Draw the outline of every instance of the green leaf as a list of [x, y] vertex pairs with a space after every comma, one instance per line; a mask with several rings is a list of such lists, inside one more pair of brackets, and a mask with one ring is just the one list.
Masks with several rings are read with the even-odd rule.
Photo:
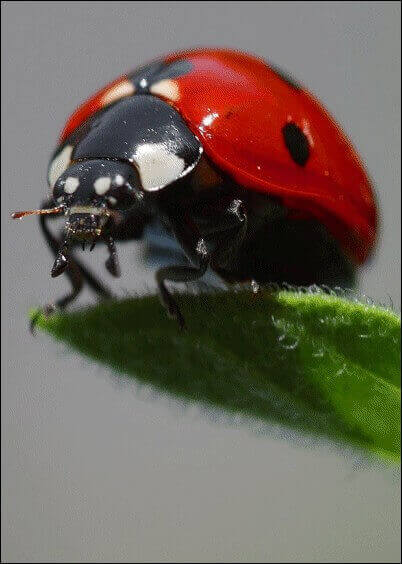
[[310, 434], [357, 446], [391, 460], [400, 460], [400, 319], [387, 309], [349, 301], [333, 295], [282, 291], [274, 292], [264, 291], [256, 296], [243, 290], [239, 292], [216, 292], [197, 295], [183, 294], [177, 297], [187, 322], [187, 330], [181, 332], [175, 322], [167, 318], [156, 296], [106, 302], [85, 310], [39, 318], [39, 327], [91, 358], [117, 371], [177, 396], [257, 418]]

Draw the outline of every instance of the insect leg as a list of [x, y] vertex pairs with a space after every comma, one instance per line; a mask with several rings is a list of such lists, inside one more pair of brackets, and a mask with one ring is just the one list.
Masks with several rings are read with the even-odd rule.
[[170, 217], [170, 223], [173, 231], [178, 241], [185, 251], [192, 264], [188, 266], [180, 265], [160, 268], [156, 273], [156, 279], [162, 304], [166, 309], [170, 317], [176, 319], [181, 329], [185, 327], [185, 321], [175, 300], [166, 287], [166, 281], [177, 282], [188, 282], [196, 280], [202, 277], [206, 271], [209, 263], [210, 257], [205, 241], [202, 237], [196, 226], [184, 216], [177, 216], [177, 215]]
[[[111, 292], [70, 252], [69, 257], [68, 264], [65, 270], [66, 274], [70, 280], [72, 287], [71, 292], [65, 296], [59, 299], [55, 303], [56, 307], [62, 309], [77, 298], [82, 289], [84, 281], [102, 298], [108, 298], [112, 296]], [[47, 242], [53, 253], [57, 256], [62, 241], [57, 238], [50, 230], [47, 221], [51, 216], [44, 215], [39, 217], [41, 230]]]
[[219, 220], [218, 228], [213, 231], [218, 243], [212, 253], [208, 250], [207, 245], [199, 230], [185, 214], [172, 214], [169, 218], [173, 232], [193, 266], [175, 266], [162, 268], [157, 271], [156, 278], [162, 302], [171, 317], [175, 317], [180, 326], [184, 328], [184, 319], [175, 301], [167, 289], [165, 283], [166, 281], [179, 282], [188, 282], [196, 280], [202, 277], [206, 271], [209, 264], [218, 261], [220, 265], [225, 264], [232, 256], [243, 240], [247, 229], [247, 216], [243, 203], [235, 198], [228, 206]]

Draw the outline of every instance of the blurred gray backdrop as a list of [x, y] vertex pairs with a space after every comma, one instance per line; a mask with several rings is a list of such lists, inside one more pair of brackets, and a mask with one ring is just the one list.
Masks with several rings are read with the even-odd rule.
[[[86, 97], [114, 77], [159, 54], [191, 46], [210, 45], [231, 46], [253, 52], [276, 63], [307, 85], [338, 119], [358, 149], [374, 181], [381, 212], [381, 236], [375, 257], [361, 272], [361, 291], [380, 301], [391, 301], [400, 306], [400, 2], [2, 2], [2, 249], [3, 253], [2, 380], [2, 561], [92, 561], [105, 562], [152, 561], [399, 562], [399, 478], [393, 469], [363, 463], [323, 445], [281, 439], [280, 431], [261, 435], [250, 428], [156, 396], [152, 391], [117, 378], [41, 335], [34, 339], [27, 330], [27, 310], [60, 294], [68, 287], [62, 279], [50, 280], [51, 258], [34, 219], [10, 222], [8, 211], [36, 207], [45, 193], [47, 161], [66, 116]], [[121, 251], [123, 278], [113, 286], [121, 293], [153, 286], [152, 270], [137, 264], [140, 246], [130, 245]], [[93, 268], [101, 269], [105, 257], [102, 248], [89, 256]], [[81, 304], [94, 298], [84, 293]]]

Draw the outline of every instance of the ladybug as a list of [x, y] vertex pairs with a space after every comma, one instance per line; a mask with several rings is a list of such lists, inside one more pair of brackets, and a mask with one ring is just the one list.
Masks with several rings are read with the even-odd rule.
[[[62, 132], [48, 169], [50, 196], [41, 209], [14, 213], [14, 219], [37, 213], [45, 238], [56, 257], [50, 274], [55, 277], [65, 271], [72, 284], [71, 292], [56, 302], [55, 307], [64, 308], [76, 298], [85, 282], [103, 298], [111, 294], [76, 257], [71, 249], [76, 245], [89, 243], [91, 250], [99, 240], [106, 244], [109, 255], [105, 264], [110, 273], [116, 277], [120, 274], [115, 241], [142, 238], [145, 226], [159, 224], [179, 242], [190, 263], [161, 268], [155, 273], [162, 303], [182, 327], [184, 320], [176, 303], [166, 286], [166, 282], [187, 282], [201, 278], [209, 267], [226, 281], [285, 282], [298, 285], [321, 284], [333, 285], [352, 280], [356, 265], [364, 262], [375, 246], [377, 215], [372, 186], [356, 152], [340, 128], [327, 112], [305, 88], [262, 59], [234, 50], [215, 48], [201, 48], [168, 55], [119, 78], [92, 96], [71, 115]], [[48, 220], [61, 215], [66, 217], [64, 231], [58, 240], [49, 229]]]

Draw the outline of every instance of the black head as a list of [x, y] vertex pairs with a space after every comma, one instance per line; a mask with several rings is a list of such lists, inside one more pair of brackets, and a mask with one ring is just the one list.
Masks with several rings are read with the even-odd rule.
[[72, 238], [86, 240], [95, 240], [102, 236], [107, 228], [114, 220], [118, 219], [120, 214], [133, 205], [142, 195], [139, 189], [139, 182], [138, 175], [134, 167], [129, 164], [116, 161], [96, 159], [78, 162], [71, 165], [59, 176], [53, 188], [53, 197], [57, 205], [64, 208], [64, 212], [67, 217], [66, 226], [66, 234]]

